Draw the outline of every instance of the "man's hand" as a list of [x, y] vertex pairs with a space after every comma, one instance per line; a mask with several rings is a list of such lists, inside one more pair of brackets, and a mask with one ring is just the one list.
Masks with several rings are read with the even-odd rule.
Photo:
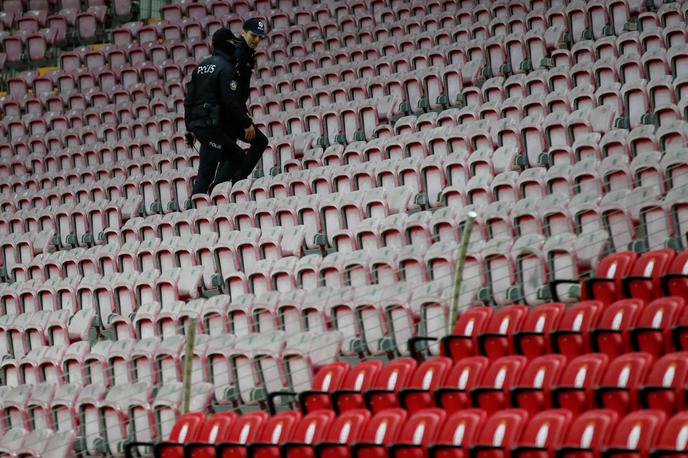
[[193, 146], [195, 142], [195, 138], [193, 134], [193, 133], [187, 131], [184, 136], [185, 136], [185, 138], [187, 146], [192, 147], [194, 147]]
[[251, 125], [251, 126], [245, 129], [245, 140], [250, 142], [250, 141], [254, 139], [256, 134], [255, 129], [253, 125]]

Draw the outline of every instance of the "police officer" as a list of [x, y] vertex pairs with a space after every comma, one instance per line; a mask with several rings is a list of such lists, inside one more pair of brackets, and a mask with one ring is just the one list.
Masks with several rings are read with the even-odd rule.
[[[245, 22], [239, 39], [229, 29], [223, 28], [215, 32], [212, 38], [213, 54], [197, 66], [187, 87], [185, 102], [185, 122], [188, 131], [186, 137], [189, 146], [197, 139], [201, 144], [198, 176], [192, 189], [193, 193], [209, 193], [214, 185], [230, 180], [234, 182], [246, 178], [258, 162], [268, 143], [267, 138], [255, 127], [246, 107], [250, 89], [250, 79], [255, 63], [254, 49], [265, 35], [265, 25], [262, 20], [250, 19]], [[236, 143], [237, 138], [250, 143], [250, 148], [245, 152]]]

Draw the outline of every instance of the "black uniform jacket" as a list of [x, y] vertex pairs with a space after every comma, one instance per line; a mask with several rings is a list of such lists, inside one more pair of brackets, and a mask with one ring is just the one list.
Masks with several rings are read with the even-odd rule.
[[[235, 66], [235, 59], [222, 51], [216, 49], [212, 56], [205, 59], [197, 66], [187, 87], [187, 92], [184, 103], [185, 111], [185, 122], [187, 130], [192, 131], [199, 128], [210, 127], [239, 127], [246, 130], [253, 122], [247, 114], [245, 104], [248, 98], [250, 79], [250, 72], [243, 71]], [[246, 63], [239, 61], [239, 65], [246, 68]]]

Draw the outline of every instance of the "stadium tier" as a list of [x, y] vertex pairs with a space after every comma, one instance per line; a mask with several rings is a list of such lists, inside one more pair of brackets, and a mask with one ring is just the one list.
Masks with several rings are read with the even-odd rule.
[[[688, 455], [688, 1], [644, 0], [259, 0], [162, 1], [159, 19], [141, 19], [151, 0], [1, 0], [0, 9], [0, 191], [0, 457], [297, 458], [653, 458]], [[184, 95], [193, 68], [211, 52], [211, 34], [226, 25], [237, 34], [246, 18], [261, 17], [270, 30], [258, 49], [249, 105], [256, 124], [269, 138], [268, 148], [249, 179], [216, 185], [210, 194], [192, 194], [200, 153], [185, 144]], [[463, 268], [460, 291], [455, 290], [455, 271]], [[459, 312], [455, 323], [449, 316], [454, 298]]]

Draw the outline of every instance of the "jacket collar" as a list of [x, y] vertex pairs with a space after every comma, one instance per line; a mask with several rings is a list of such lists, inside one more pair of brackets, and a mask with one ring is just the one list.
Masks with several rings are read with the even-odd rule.
[[231, 55], [222, 50], [216, 49], [213, 50], [213, 55], [219, 56], [223, 58], [229, 62], [232, 62], [233, 58]]

